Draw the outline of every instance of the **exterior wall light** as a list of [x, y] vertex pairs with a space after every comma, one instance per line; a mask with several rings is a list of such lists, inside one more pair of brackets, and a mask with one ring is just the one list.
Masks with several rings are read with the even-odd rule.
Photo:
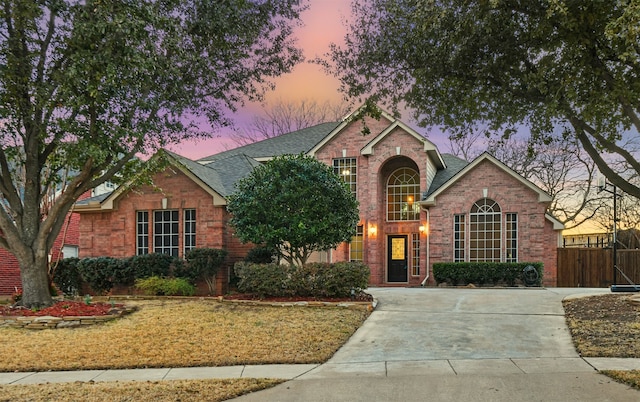
[[370, 237], [375, 237], [377, 233], [377, 227], [374, 225], [370, 225], [368, 231]]

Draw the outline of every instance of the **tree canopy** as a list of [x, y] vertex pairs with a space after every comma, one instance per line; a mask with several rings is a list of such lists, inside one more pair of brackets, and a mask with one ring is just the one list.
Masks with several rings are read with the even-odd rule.
[[246, 99], [259, 99], [272, 84], [269, 78], [288, 72], [303, 58], [290, 34], [303, 8], [298, 0], [247, 1], [238, 0], [5, 0], [0, 8], [0, 204], [0, 246], [12, 252], [20, 263], [24, 304], [31, 306], [50, 304], [47, 270], [47, 255], [65, 220], [65, 216], [79, 196], [107, 180], [125, 183], [141, 164], [134, 156], [152, 153], [165, 145], [208, 134], [198, 129], [198, 122], [208, 120], [214, 128], [228, 125], [229, 119], [224, 115]]
[[350, 27], [343, 46], [333, 45], [326, 66], [341, 79], [344, 92], [353, 97], [366, 97], [371, 101], [390, 104], [397, 113], [399, 106], [407, 106], [423, 126], [437, 126], [464, 134], [480, 123], [502, 137], [508, 137], [522, 126], [528, 126], [533, 136], [543, 141], [554, 135], [574, 136], [611, 183], [629, 194], [640, 197], [640, 188], [628, 179], [640, 174], [639, 150], [640, 111], [640, 1], [490, 0], [354, 0]]
[[285, 155], [273, 159], [258, 167], [249, 175], [238, 182], [236, 192], [229, 198], [228, 209], [232, 214], [230, 222], [234, 228], [236, 236], [243, 242], [250, 242], [276, 249], [287, 262], [293, 265], [304, 265], [313, 251], [324, 251], [335, 247], [342, 242], [350, 241], [355, 232], [359, 217], [357, 201], [342, 179], [328, 166], [311, 157], [300, 155]]

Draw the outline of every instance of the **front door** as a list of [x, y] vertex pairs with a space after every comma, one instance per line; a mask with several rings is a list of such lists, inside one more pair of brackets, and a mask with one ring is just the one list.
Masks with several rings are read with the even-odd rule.
[[407, 244], [408, 238], [406, 235], [390, 235], [388, 238], [388, 252], [387, 263], [388, 269], [387, 276], [388, 274], [387, 282], [407, 282], [408, 276]]

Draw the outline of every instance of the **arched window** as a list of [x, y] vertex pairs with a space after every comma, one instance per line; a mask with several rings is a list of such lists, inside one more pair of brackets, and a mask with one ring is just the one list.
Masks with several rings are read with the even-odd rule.
[[387, 221], [396, 221], [419, 220], [420, 214], [420, 207], [418, 203], [420, 200], [420, 181], [419, 174], [414, 170], [410, 168], [400, 168], [392, 173], [389, 178], [387, 184]]
[[469, 251], [469, 261], [486, 261], [497, 262], [501, 261], [501, 210], [499, 205], [492, 199], [484, 198], [474, 203], [471, 209], [470, 214]]

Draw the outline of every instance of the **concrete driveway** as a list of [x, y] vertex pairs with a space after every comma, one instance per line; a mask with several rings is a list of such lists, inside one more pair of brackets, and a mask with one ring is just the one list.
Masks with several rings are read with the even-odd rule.
[[379, 300], [376, 310], [341, 349], [327, 362], [295, 379], [274, 388], [241, 397], [239, 401], [424, 401], [640, 401], [640, 392], [614, 382], [595, 371], [594, 367], [575, 353], [565, 322], [561, 301], [566, 296], [582, 292], [593, 293], [609, 293], [608, 289], [461, 289], [439, 288], [375, 288], [367, 290]]

